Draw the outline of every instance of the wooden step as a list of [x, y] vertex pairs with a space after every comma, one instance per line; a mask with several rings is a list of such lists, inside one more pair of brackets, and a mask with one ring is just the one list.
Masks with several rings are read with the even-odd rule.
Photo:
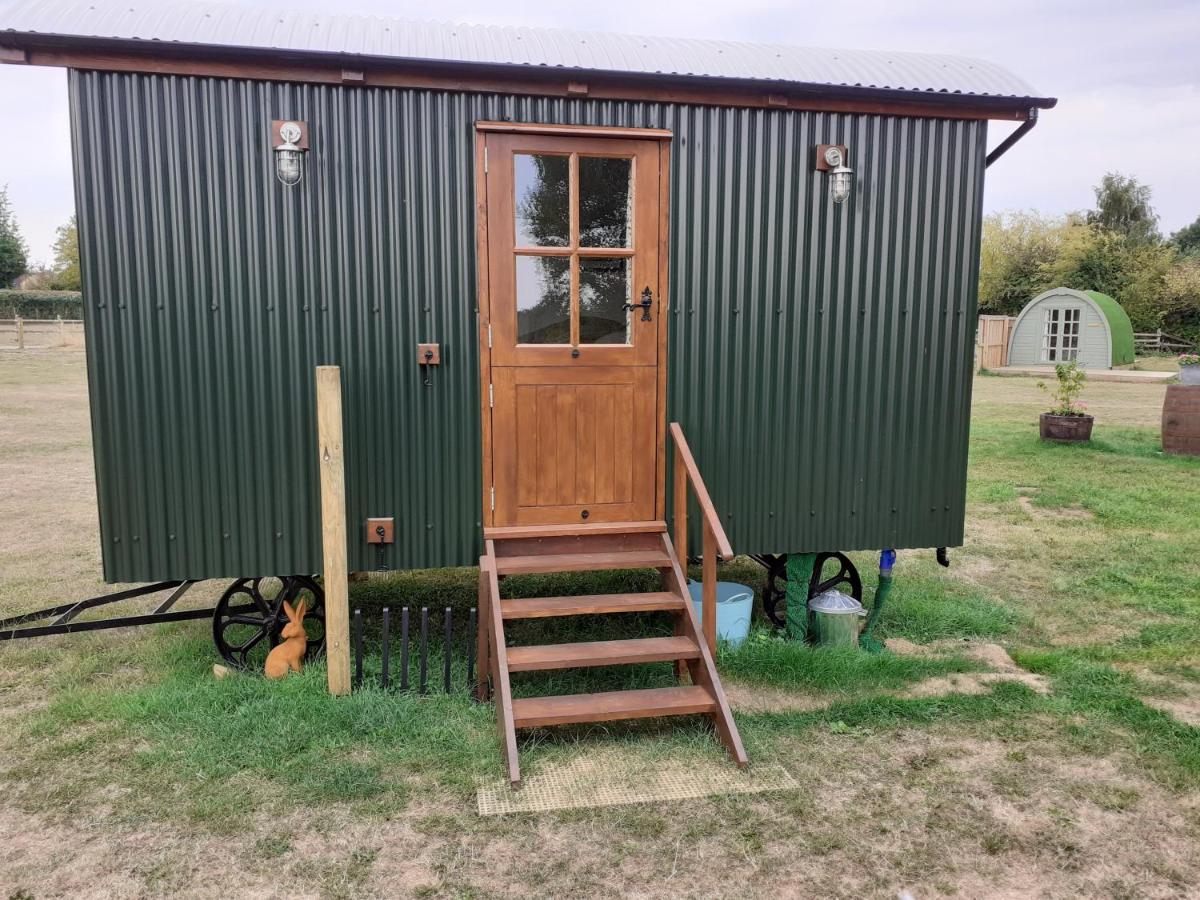
[[614, 594], [550, 597], [502, 600], [500, 604], [504, 620], [511, 620], [633, 612], [677, 611], [684, 609], [684, 600], [669, 591], [634, 594]]
[[529, 728], [541, 726], [666, 716], [712, 713], [716, 708], [716, 703], [704, 687], [692, 685], [661, 688], [517, 699], [513, 701], [513, 719], [515, 728]]
[[633, 664], [699, 658], [699, 648], [691, 638], [679, 636], [640, 639], [584, 642], [507, 648], [508, 669], [513, 672]]
[[668, 529], [664, 520], [652, 520], [639, 522], [617, 522], [586, 524], [558, 525], [490, 526], [483, 528], [485, 539], [496, 540], [505, 540], [570, 536], [648, 533], [663, 533]]
[[574, 571], [592, 571], [626, 569], [661, 568], [671, 566], [670, 556], [659, 550], [629, 550], [630, 551], [583, 552], [560, 554], [545, 554], [497, 557], [495, 561], [497, 573], [501, 575], [524, 574], [541, 574]]

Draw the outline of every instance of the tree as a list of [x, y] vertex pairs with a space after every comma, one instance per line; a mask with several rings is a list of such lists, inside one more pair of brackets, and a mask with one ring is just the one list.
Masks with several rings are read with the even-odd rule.
[[1056, 259], [1071, 225], [1070, 219], [1043, 217], [1038, 212], [1022, 212], [992, 213], [983, 220], [979, 293], [979, 304], [982, 311], [992, 314], [1016, 315], [1030, 299], [1045, 289], [1046, 278], [1042, 270]]
[[1166, 331], [1195, 338], [1200, 336], [1200, 255], [1180, 259], [1164, 276], [1162, 326]]
[[1200, 258], [1200, 215], [1194, 222], [1171, 235], [1170, 242], [1179, 252], [1181, 256]]
[[1128, 280], [1125, 253], [1126, 245], [1122, 236], [1098, 226], [1085, 224], [1072, 227], [1065, 232], [1055, 257], [1039, 267], [1040, 284], [1043, 290], [1059, 286], [1063, 286], [1079, 290], [1095, 290], [1118, 297]]
[[0, 188], [0, 287], [7, 287], [27, 270], [27, 249], [12, 212], [6, 185]]
[[1096, 208], [1087, 214], [1087, 222], [1117, 234], [1136, 244], [1155, 243], [1162, 240], [1158, 228], [1158, 217], [1151, 204], [1151, 188], [1138, 182], [1134, 177], [1111, 172], [1106, 174], [1095, 188]]
[[1135, 243], [1117, 233], [1095, 225], [1077, 225], [1068, 230], [1055, 258], [1040, 268], [1042, 290], [1062, 286], [1080, 290], [1095, 290], [1108, 294], [1118, 301], [1130, 317], [1136, 330], [1147, 331], [1161, 327], [1163, 322], [1165, 276], [1176, 261], [1176, 251], [1171, 245], [1160, 243]]
[[51, 285], [53, 289], [79, 291], [81, 287], [79, 245], [76, 218], [73, 213], [67, 223], [58, 228], [54, 245], [54, 275]]

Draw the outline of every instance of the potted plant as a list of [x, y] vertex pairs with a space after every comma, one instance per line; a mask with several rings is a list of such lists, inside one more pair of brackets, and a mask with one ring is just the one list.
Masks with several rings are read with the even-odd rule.
[[1200, 385], [1200, 354], [1196, 353], [1184, 353], [1179, 356], [1178, 360], [1180, 368], [1180, 382], [1183, 384], [1196, 385]]
[[[1060, 363], [1055, 366], [1057, 385], [1051, 393], [1054, 403], [1051, 410], [1040, 415], [1040, 435], [1042, 439], [1060, 442], [1082, 442], [1090, 440], [1094, 421], [1094, 417], [1086, 412], [1086, 405], [1078, 401], [1078, 397], [1083, 390], [1086, 374], [1075, 361], [1066, 364]], [[1044, 390], [1051, 391], [1045, 383], [1038, 381], [1038, 386]]]

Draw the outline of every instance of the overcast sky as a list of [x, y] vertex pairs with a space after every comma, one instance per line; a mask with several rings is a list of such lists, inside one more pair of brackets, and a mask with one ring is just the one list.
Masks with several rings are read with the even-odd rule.
[[[1054, 214], [1090, 207], [1093, 186], [1107, 170], [1132, 174], [1151, 186], [1165, 233], [1176, 230], [1200, 216], [1200, 0], [1167, 0], [1131, 3], [1126, 0], [1011, 0], [1000, 3], [880, 0], [797, 3], [768, 0], [714, 3], [703, 0], [560, 0], [548, 1], [443, 0], [436, 4], [406, 0], [340, 0], [335, 10], [490, 24], [519, 24], [662, 35], [787, 43], [794, 45], [941, 52], [986, 58], [1005, 65], [1047, 95], [1059, 98], [1058, 108], [1044, 112], [1038, 127], [988, 171], [985, 200], [988, 211], [1025, 208]], [[73, 212], [65, 75], [61, 70], [0, 65], [0, 184], [5, 183], [34, 260], [49, 261], [55, 229]], [[244, 5], [331, 10], [329, 0], [240, 0]], [[993, 146], [1014, 126], [998, 122], [991, 128]]]

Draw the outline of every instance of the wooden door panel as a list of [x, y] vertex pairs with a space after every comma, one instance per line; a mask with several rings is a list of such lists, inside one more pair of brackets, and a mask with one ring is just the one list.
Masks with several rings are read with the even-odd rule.
[[534, 367], [495, 369], [494, 461], [496, 480], [496, 521], [508, 524], [549, 524], [563, 522], [637, 521], [653, 518], [656, 453], [655, 405], [656, 371], [653, 367], [588, 368]]
[[[663, 260], [665, 232], [664, 150], [656, 140], [514, 133], [486, 135], [480, 213], [485, 226], [483, 282], [486, 287], [486, 375], [491, 401], [485, 411], [485, 470], [491, 479], [486, 520], [495, 525], [544, 524], [651, 520], [661, 512], [662, 366], [666, 333]], [[645, 297], [648, 309], [633, 305]]]

